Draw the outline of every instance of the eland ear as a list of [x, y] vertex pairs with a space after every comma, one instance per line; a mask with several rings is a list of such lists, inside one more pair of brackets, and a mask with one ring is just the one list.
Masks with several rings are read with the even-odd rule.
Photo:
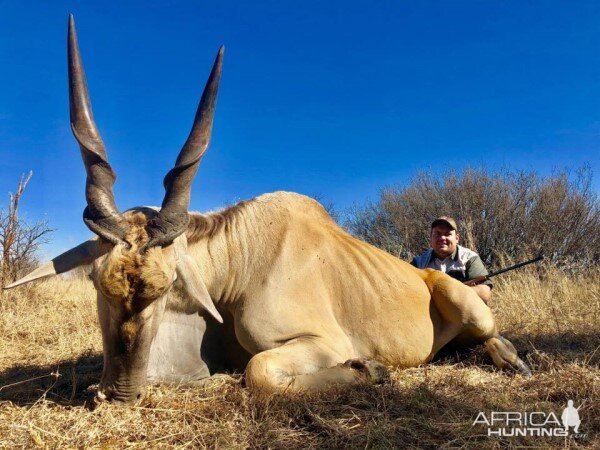
[[217, 310], [201, 277], [200, 271], [197, 265], [190, 256], [185, 253], [179, 256], [176, 267], [177, 275], [181, 282], [186, 293], [205, 310], [213, 316], [219, 323], [223, 323], [223, 318]]
[[110, 249], [105, 246], [100, 246], [97, 240], [93, 239], [85, 242], [67, 251], [18, 280], [3, 288], [10, 289], [29, 282], [46, 277], [52, 276], [66, 272], [83, 265], [91, 264], [95, 259], [101, 256]]

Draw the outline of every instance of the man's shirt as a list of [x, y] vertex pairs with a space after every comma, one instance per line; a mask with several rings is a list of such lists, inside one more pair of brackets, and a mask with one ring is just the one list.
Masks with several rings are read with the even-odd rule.
[[[462, 282], [470, 280], [478, 277], [487, 275], [488, 273], [481, 259], [477, 253], [467, 248], [457, 245], [457, 248], [452, 255], [442, 260], [436, 257], [433, 249], [429, 249], [422, 254], [414, 258], [411, 263], [414, 266], [421, 269], [428, 268], [439, 270]], [[491, 287], [492, 283], [488, 280], [483, 283]]]

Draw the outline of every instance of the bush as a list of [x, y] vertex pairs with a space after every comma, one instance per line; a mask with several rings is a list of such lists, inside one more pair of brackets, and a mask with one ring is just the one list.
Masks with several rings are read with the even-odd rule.
[[360, 208], [353, 208], [345, 224], [351, 233], [404, 259], [409, 259], [428, 248], [430, 225], [433, 219], [442, 215], [454, 217], [457, 221], [462, 244], [478, 252], [487, 264], [496, 265], [505, 263], [506, 259], [518, 260], [534, 256], [541, 252], [554, 263], [566, 267], [579, 267], [598, 263], [600, 256], [600, 210], [597, 194], [591, 189], [592, 173], [587, 167], [571, 174], [566, 171], [547, 177], [541, 177], [534, 172], [489, 171], [485, 169], [468, 169], [459, 174], [452, 172], [437, 176], [430, 172], [420, 172], [407, 186], [395, 186], [382, 189], [378, 200]]

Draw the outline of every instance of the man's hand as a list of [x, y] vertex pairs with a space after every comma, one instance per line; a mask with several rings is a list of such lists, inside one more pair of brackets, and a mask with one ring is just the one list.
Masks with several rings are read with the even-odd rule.
[[471, 287], [477, 294], [487, 305], [491, 298], [491, 289], [488, 285], [482, 284], [478, 284], [480, 285], [471, 286]]
[[487, 280], [487, 276], [480, 276], [462, 283], [472, 288], [483, 301], [487, 304], [491, 298], [491, 289], [488, 285], [480, 284]]

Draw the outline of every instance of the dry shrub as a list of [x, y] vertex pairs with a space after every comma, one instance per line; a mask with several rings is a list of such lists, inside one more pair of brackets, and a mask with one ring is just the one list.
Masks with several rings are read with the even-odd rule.
[[428, 248], [430, 224], [436, 218], [443, 215], [452, 216], [457, 220], [463, 243], [478, 252], [484, 261], [495, 267], [503, 255], [517, 261], [537, 254], [541, 251], [554, 262], [565, 266], [597, 264], [600, 259], [600, 204], [591, 184], [592, 172], [585, 168], [571, 174], [565, 171], [543, 178], [533, 172], [490, 171], [485, 169], [466, 169], [463, 173], [448, 172], [440, 176], [430, 172], [420, 172], [407, 186], [394, 186], [383, 189], [378, 200], [363, 207], [354, 208], [347, 217], [346, 225], [353, 234], [399, 257], [409, 259]]
[[[94, 294], [89, 281], [56, 279], [9, 292], [10, 300], [0, 306], [0, 447], [79, 448], [179, 447], [240, 448], [514, 448], [524, 446], [539, 448], [600, 448], [600, 379], [599, 374], [600, 320], [600, 273], [595, 269], [584, 275], [570, 276], [550, 268], [530, 268], [504, 276], [496, 282], [493, 306], [501, 329], [518, 347], [535, 372], [531, 380], [495, 370], [480, 348], [445, 357], [422, 367], [393, 371], [391, 382], [378, 386], [364, 385], [338, 388], [320, 395], [280, 395], [264, 398], [253, 395], [243, 387], [240, 376], [221, 378], [204, 387], [153, 386], [141, 407], [126, 407], [104, 404], [92, 410], [88, 386], [99, 381], [102, 366], [100, 333], [96, 324]], [[552, 411], [559, 415], [569, 399], [583, 405], [581, 411], [583, 439], [521, 437], [507, 438], [487, 437], [485, 426], [471, 426], [479, 411]]]

